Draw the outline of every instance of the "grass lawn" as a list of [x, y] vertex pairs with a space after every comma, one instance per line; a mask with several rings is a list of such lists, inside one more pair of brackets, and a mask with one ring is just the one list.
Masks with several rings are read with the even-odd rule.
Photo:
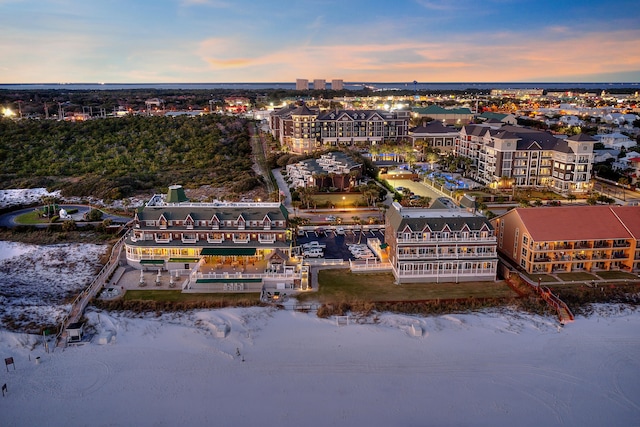
[[557, 282], [557, 280], [555, 277], [545, 274], [531, 274], [525, 273], [529, 278], [537, 283], [539, 279], [541, 283], [550, 282]]
[[595, 275], [587, 272], [567, 272], [565, 273], [558, 273], [556, 274], [561, 280], [566, 281], [590, 281], [599, 278]]
[[366, 274], [360, 273], [355, 274], [345, 269], [319, 270], [319, 291], [312, 293], [301, 294], [297, 297], [301, 301], [318, 301], [322, 303], [329, 303], [365, 301], [377, 302], [392, 301], [413, 301], [439, 299], [502, 297], [517, 297], [516, 293], [503, 281], [495, 282], [432, 283], [419, 283], [395, 285], [393, 275], [389, 273]]
[[45, 223], [49, 222], [48, 218], [40, 218], [38, 212], [34, 210], [34, 211], [30, 212], [20, 215], [15, 218], [16, 223], [24, 225], [31, 225]]
[[318, 207], [328, 205], [333, 205], [337, 209], [341, 209], [359, 206], [366, 206], [366, 202], [363, 195], [360, 193], [318, 193], [311, 196], [311, 198], [317, 202]]
[[637, 280], [639, 279], [638, 275], [622, 271], [600, 271], [593, 274], [603, 279], [626, 279]]
[[220, 302], [218, 301], [230, 302], [250, 300], [255, 300], [257, 305], [259, 302], [259, 293], [183, 293], [179, 290], [128, 290], [122, 298], [126, 301], [136, 301], [140, 300], [144, 301], [183, 302]]

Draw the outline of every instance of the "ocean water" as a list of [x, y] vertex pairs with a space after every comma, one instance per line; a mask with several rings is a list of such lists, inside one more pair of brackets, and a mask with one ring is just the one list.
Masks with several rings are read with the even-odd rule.
[[[585, 83], [565, 82], [545, 83], [541, 82], [491, 83], [454, 82], [450, 83], [408, 82], [376, 82], [372, 83], [362, 82], [344, 82], [344, 89], [351, 90], [361, 90], [366, 87], [375, 90], [396, 90], [441, 91], [456, 90], [463, 91], [469, 89], [480, 90], [503, 89], [542, 89], [546, 90], [579, 89], [591, 91], [622, 89], [640, 90], [640, 83], [634, 82], [623, 83], [619, 82], [605, 83]], [[30, 84], [0, 84], [0, 89], [11, 90], [49, 90], [53, 89], [66, 90], [120, 90], [125, 89], [211, 90], [215, 89], [256, 90], [276, 89], [295, 90], [295, 83], [279, 82], [271, 83], [52, 83]]]

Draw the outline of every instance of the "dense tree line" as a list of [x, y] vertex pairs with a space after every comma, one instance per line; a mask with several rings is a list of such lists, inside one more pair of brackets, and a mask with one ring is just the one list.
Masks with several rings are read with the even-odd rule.
[[245, 120], [235, 117], [216, 115], [206, 115], [197, 117], [150, 117], [134, 116], [76, 122], [41, 120], [0, 120], [0, 157], [2, 164], [0, 184], [1, 188], [18, 188], [44, 186], [51, 190], [61, 189], [64, 196], [92, 196], [115, 199], [128, 196], [139, 190], [147, 190], [173, 184], [226, 186], [235, 190], [238, 185], [245, 191], [260, 183], [252, 169], [250, 138]]

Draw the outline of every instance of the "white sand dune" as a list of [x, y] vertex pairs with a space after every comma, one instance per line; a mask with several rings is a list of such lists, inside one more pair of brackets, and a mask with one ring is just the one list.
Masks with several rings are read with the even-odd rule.
[[[122, 315], [88, 313], [97, 337], [108, 332], [115, 337], [108, 345], [88, 344], [47, 353], [33, 336], [0, 333], [0, 355], [14, 357], [16, 368], [2, 373], [0, 381], [8, 385], [8, 395], [0, 401], [3, 425], [93, 426], [262, 425], [294, 426], [361, 425], [375, 426], [448, 425], [501, 425], [538, 426], [635, 425], [640, 419], [640, 334], [640, 314], [611, 307], [615, 312], [581, 319], [561, 329], [553, 320], [505, 310], [474, 314], [422, 317], [382, 314], [377, 324], [337, 325], [334, 319], [324, 320], [308, 314], [262, 308], [214, 310], [158, 317], [130, 318]], [[426, 331], [419, 337], [412, 334], [411, 325], [419, 325]], [[230, 328], [223, 339], [216, 334], [219, 324]]]

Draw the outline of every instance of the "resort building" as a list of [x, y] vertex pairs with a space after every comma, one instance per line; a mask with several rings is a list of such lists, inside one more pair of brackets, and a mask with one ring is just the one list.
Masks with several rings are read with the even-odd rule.
[[276, 287], [276, 283], [300, 286], [301, 268], [300, 262], [291, 256], [291, 235], [287, 228], [288, 211], [280, 203], [192, 203], [187, 200], [181, 186], [171, 186], [167, 195], [154, 195], [148, 203], [135, 214], [132, 231], [125, 242], [126, 258], [129, 265], [139, 269], [166, 270], [177, 277], [188, 276], [187, 280], [180, 278], [184, 291], [223, 291], [227, 290], [259, 292], [264, 287]]
[[424, 146], [437, 149], [442, 153], [449, 153], [455, 151], [455, 142], [459, 132], [454, 127], [445, 126], [440, 122], [435, 120], [428, 123], [424, 126], [420, 126], [409, 130], [409, 136], [411, 137], [413, 146], [420, 142], [423, 142]]
[[497, 266], [496, 237], [491, 223], [483, 216], [459, 209], [432, 209], [403, 207], [395, 201], [386, 213], [385, 234], [385, 244], [394, 275], [398, 283], [429, 282], [492, 281], [496, 279]]
[[290, 186], [293, 188], [316, 186], [318, 189], [331, 187], [336, 188], [341, 191], [349, 188], [362, 177], [362, 164], [356, 162], [349, 156], [342, 152], [332, 152], [321, 155], [319, 159], [308, 159], [294, 164], [290, 164], [286, 166], [287, 177], [290, 181]]
[[622, 270], [636, 272], [640, 270], [640, 206], [565, 206], [559, 207], [517, 208], [491, 220], [498, 235], [498, 252], [529, 273], [546, 273], [579, 271]]
[[494, 185], [505, 181], [516, 186], [527, 186], [546, 187], [560, 193], [584, 193], [590, 190], [590, 180], [594, 154], [593, 147], [596, 140], [585, 134], [574, 135], [566, 139], [559, 139], [550, 133], [533, 129], [508, 125], [497, 128], [475, 125], [467, 125], [462, 128], [456, 141], [456, 154], [472, 159], [475, 169], [473, 175], [479, 181], [485, 184]]
[[516, 117], [512, 114], [499, 113], [493, 112], [487, 112], [482, 113], [478, 116], [476, 118], [481, 121], [485, 122], [490, 120], [499, 122], [505, 124], [516, 125], [517, 121]]
[[475, 115], [469, 108], [456, 108], [446, 109], [435, 104], [427, 107], [417, 107], [413, 108], [411, 113], [413, 118], [430, 118], [434, 120], [439, 121], [444, 124], [451, 125], [464, 125], [473, 122]]
[[316, 121], [320, 136], [319, 142], [323, 145], [336, 146], [368, 146], [372, 144], [380, 144], [386, 141], [400, 141], [408, 136], [408, 123], [411, 114], [407, 111], [363, 110], [333, 110], [319, 114]]
[[288, 106], [272, 112], [269, 121], [270, 128], [272, 135], [280, 141], [282, 147], [294, 153], [308, 153], [322, 149], [326, 146], [332, 147], [343, 146], [367, 146], [373, 144], [379, 144], [386, 141], [398, 141], [408, 137], [409, 112], [403, 111], [390, 112], [382, 110], [334, 110], [322, 112], [312, 109], [305, 104], [298, 106]]

